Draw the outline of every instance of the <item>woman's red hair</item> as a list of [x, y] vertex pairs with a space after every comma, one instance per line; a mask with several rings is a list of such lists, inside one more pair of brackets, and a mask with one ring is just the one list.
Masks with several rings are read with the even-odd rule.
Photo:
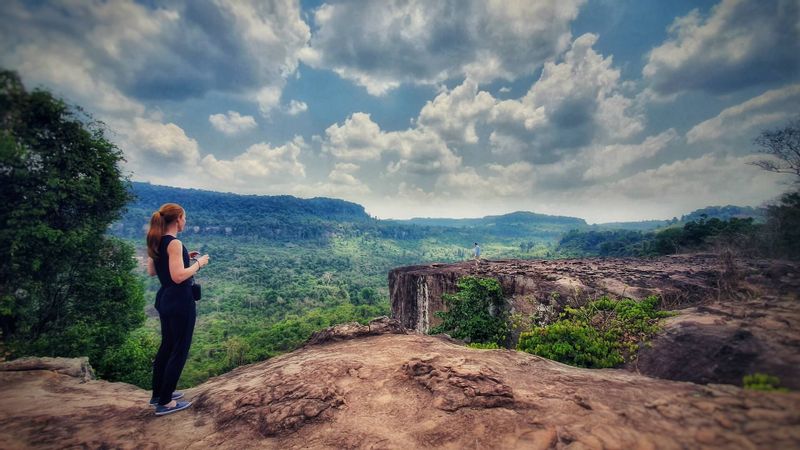
[[185, 214], [184, 210], [180, 205], [173, 203], [166, 203], [153, 213], [146, 239], [148, 251], [148, 255], [155, 261], [159, 256], [158, 251], [161, 239], [165, 232], [167, 227], [172, 223], [176, 221]]

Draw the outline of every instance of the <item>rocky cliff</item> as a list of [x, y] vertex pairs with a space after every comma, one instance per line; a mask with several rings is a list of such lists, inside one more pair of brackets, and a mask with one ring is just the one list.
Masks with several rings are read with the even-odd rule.
[[148, 403], [149, 393], [133, 386], [90, 379], [92, 374], [80, 360], [62, 360], [15, 362], [0, 365], [0, 448], [38, 448], [405, 448], [646, 449], [706, 448], [711, 449], [800, 448], [800, 393], [769, 393], [750, 391], [727, 385], [703, 385], [654, 379], [621, 370], [591, 370], [574, 368], [528, 354], [507, 350], [474, 350], [439, 337], [404, 332], [396, 323], [384, 319], [367, 326], [345, 325], [317, 334], [305, 348], [269, 360], [240, 368], [186, 391], [186, 397], [195, 402], [190, 409], [166, 417], [155, 417]]
[[[591, 299], [606, 295], [639, 299], [652, 295], [661, 296], [663, 307], [675, 310], [676, 316], [666, 321], [664, 331], [647, 347], [643, 347], [637, 360], [628, 365], [629, 369], [652, 376], [685, 381], [741, 384], [743, 375], [758, 372], [778, 375], [787, 386], [800, 390], [800, 270], [797, 264], [781, 261], [724, 258], [709, 255], [682, 255], [651, 259], [619, 259], [607, 258], [537, 261], [508, 260], [435, 264], [397, 268], [389, 273], [389, 280], [392, 314], [406, 327], [424, 333], [440, 322], [435, 312], [443, 310], [442, 294], [455, 292], [458, 278], [468, 275], [496, 278], [502, 286], [511, 311], [528, 320], [525, 324], [551, 322], [566, 305], [580, 305]], [[512, 348], [521, 329], [517, 329], [510, 344]]]

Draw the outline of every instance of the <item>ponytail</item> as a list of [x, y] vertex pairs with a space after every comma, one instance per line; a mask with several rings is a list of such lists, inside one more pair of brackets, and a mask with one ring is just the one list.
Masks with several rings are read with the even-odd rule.
[[158, 250], [163, 233], [164, 227], [164, 221], [163, 217], [159, 211], [155, 211], [152, 216], [150, 222], [150, 226], [146, 238], [148, 254], [155, 261], [158, 257]]
[[157, 260], [159, 256], [158, 251], [160, 245], [161, 239], [165, 232], [168, 225], [177, 220], [185, 214], [183, 209], [180, 205], [173, 203], [168, 203], [163, 205], [151, 215], [150, 226], [146, 237], [148, 256], [154, 260]]

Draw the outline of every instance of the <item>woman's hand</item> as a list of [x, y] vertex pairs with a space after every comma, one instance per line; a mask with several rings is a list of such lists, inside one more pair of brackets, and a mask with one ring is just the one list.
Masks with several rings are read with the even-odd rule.
[[201, 268], [207, 265], [208, 265], [209, 261], [210, 258], [208, 254], [207, 254], [195, 259], [196, 260]]

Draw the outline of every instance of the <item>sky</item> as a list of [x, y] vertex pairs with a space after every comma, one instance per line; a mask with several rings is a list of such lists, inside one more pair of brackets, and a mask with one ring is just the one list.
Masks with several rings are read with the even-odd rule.
[[747, 164], [758, 158], [753, 141], [761, 131], [781, 127], [800, 114], [800, 5], [797, 0], [534, 0], [259, 1], [251, 0], [72, 0], [30, 1], [4, 0], [0, 8], [0, 67], [18, 72], [28, 89], [46, 88], [107, 124], [109, 137], [125, 154], [124, 172], [134, 181], [235, 193], [340, 198], [361, 204], [378, 218], [474, 217], [520, 211], [580, 217], [591, 223], [671, 218], [710, 205], [759, 206], [776, 199], [792, 180]]

